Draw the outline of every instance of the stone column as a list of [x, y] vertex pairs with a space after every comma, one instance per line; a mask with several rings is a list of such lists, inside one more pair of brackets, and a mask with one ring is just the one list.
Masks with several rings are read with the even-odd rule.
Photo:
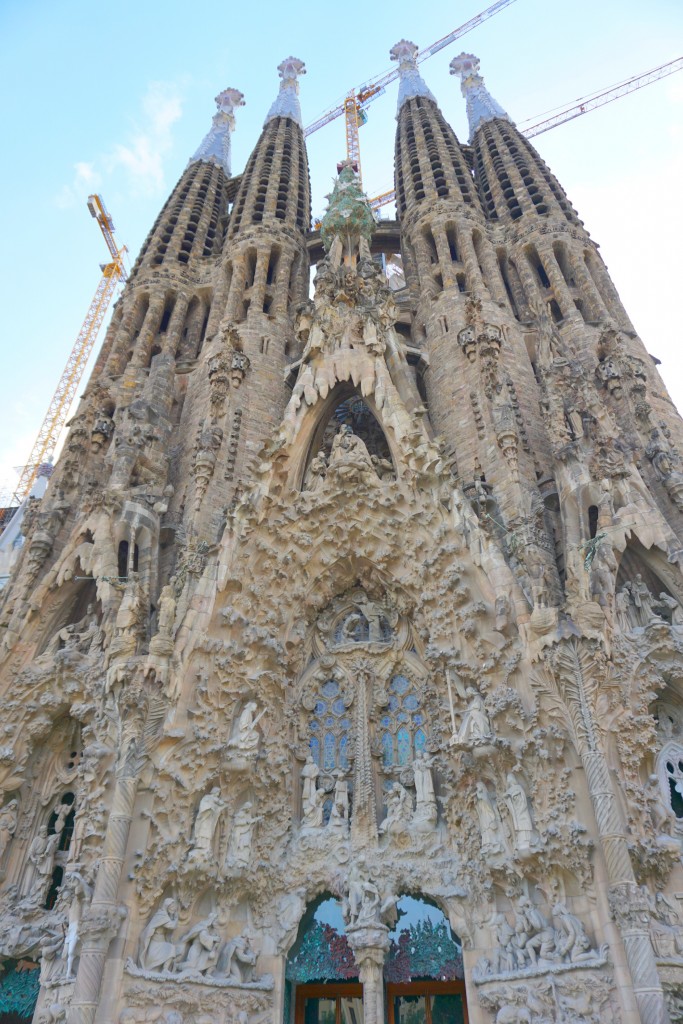
[[384, 996], [383, 967], [386, 954], [389, 948], [389, 931], [387, 927], [378, 922], [371, 925], [356, 925], [347, 927], [347, 938], [359, 970], [359, 979], [363, 986], [363, 1002], [364, 1024], [384, 1024]]
[[669, 1016], [649, 932], [650, 918], [645, 899], [636, 881], [628, 850], [628, 846], [605, 755], [599, 744], [599, 731], [595, 722], [595, 712], [587, 692], [583, 676], [586, 661], [593, 656], [589, 650], [581, 650], [577, 646], [570, 655], [570, 648], [563, 648], [558, 654], [566, 703], [574, 724], [574, 739], [584, 767], [607, 871], [609, 911], [621, 935], [637, 1005], [643, 1024], [668, 1024]]

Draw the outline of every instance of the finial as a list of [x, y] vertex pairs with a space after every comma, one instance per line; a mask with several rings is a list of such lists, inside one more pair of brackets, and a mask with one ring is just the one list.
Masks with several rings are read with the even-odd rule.
[[512, 123], [512, 119], [490, 94], [486, 88], [483, 78], [479, 73], [480, 61], [476, 56], [462, 52], [450, 62], [451, 74], [460, 75], [462, 95], [466, 98], [467, 112], [470, 130], [470, 142], [480, 124], [496, 119], [503, 119]]
[[277, 67], [281, 80], [279, 93], [271, 107], [265, 120], [264, 124], [276, 117], [288, 117], [295, 121], [302, 127], [302, 119], [300, 105], [298, 97], [299, 91], [298, 77], [306, 72], [305, 64], [300, 60], [294, 57], [288, 57]]
[[413, 42], [403, 39], [396, 44], [390, 51], [390, 59], [398, 61], [400, 81], [397, 109], [397, 114], [408, 99], [418, 96], [426, 97], [436, 103], [435, 99], [418, 71], [417, 62], [418, 47]]
[[196, 161], [212, 162], [223, 168], [227, 176], [231, 176], [231, 134], [235, 127], [234, 109], [245, 105], [243, 95], [240, 91], [233, 88], [227, 88], [218, 94], [215, 99], [218, 111], [213, 117], [212, 126], [189, 163]]
[[344, 160], [338, 166], [338, 175], [331, 194], [327, 196], [329, 203], [321, 223], [321, 236], [325, 250], [329, 252], [337, 236], [343, 241], [347, 252], [350, 256], [363, 238], [368, 242], [376, 225], [367, 197], [362, 190], [359, 177], [352, 160]]

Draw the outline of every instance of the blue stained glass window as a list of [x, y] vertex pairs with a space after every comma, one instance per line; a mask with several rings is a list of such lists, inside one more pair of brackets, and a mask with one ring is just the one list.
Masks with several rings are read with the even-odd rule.
[[345, 718], [340, 721], [340, 727], [344, 730], [348, 730], [350, 727], [351, 723], [349, 719]]
[[393, 739], [390, 733], [384, 733], [382, 736], [383, 760], [385, 767], [391, 766], [393, 762]]
[[324, 723], [326, 727], [330, 728], [334, 727], [335, 723], [335, 719], [330, 716], [329, 716], [325, 719], [325, 723]]
[[411, 759], [411, 739], [410, 734], [407, 728], [401, 727], [397, 733], [397, 745], [398, 761], [399, 765], [407, 765]]
[[389, 728], [391, 724], [391, 720], [389, 716], [384, 716], [381, 720], [381, 725], [386, 728]]
[[310, 730], [314, 732], [318, 730], [319, 726], [318, 722], [316, 720], [312, 720], [310, 724]]
[[389, 699], [388, 706], [390, 711], [394, 711], [399, 707], [399, 702], [396, 697], [392, 695]]
[[342, 769], [347, 770], [349, 766], [348, 754], [349, 740], [348, 735], [344, 734], [340, 739], [339, 748], [339, 765]]
[[334, 701], [332, 706], [332, 710], [335, 714], [340, 715], [345, 712], [345, 706], [343, 698], [339, 698]]
[[321, 715], [325, 713], [327, 709], [326, 703], [322, 701], [317, 701], [315, 706], [314, 711], [316, 715]]
[[418, 729], [415, 734], [414, 741], [415, 753], [418, 754], [425, 751], [426, 745], [426, 735], [422, 729]]
[[310, 740], [310, 749], [313, 759], [318, 766], [320, 766], [320, 745], [319, 740], [317, 736], [313, 736]]
[[333, 802], [331, 798], [324, 801], [323, 806], [323, 824], [326, 825], [330, 819]]
[[409, 694], [409, 695], [405, 697], [403, 703], [404, 707], [410, 710], [414, 710], [418, 708], [419, 704], [417, 697], [413, 694]]
[[324, 739], [323, 752], [324, 750], [323, 763], [323, 769], [326, 771], [330, 771], [334, 769], [336, 765], [336, 747], [335, 738], [332, 733], [326, 733]]
[[423, 716], [420, 714], [415, 714], [413, 717], [413, 721], [415, 725], [421, 725], [423, 722]]
[[339, 691], [339, 687], [337, 683], [333, 680], [329, 680], [322, 686], [321, 691], [322, 695], [328, 699], [336, 696]]
[[393, 678], [390, 685], [392, 690], [396, 693], [400, 695], [404, 694], [409, 689], [410, 685], [409, 681], [403, 676], [400, 675]]

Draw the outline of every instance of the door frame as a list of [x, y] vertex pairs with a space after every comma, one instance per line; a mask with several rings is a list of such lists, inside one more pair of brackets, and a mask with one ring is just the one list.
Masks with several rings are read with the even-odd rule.
[[[396, 1024], [394, 1013], [394, 997], [405, 995], [431, 995], [446, 994], [461, 995], [462, 999], [464, 1024], [468, 1024], [468, 1015], [465, 982], [457, 980], [453, 981], [441, 981], [426, 980], [398, 983], [387, 983], [385, 987], [387, 1015], [388, 1024]], [[431, 1011], [428, 1006], [427, 1013], [427, 1024], [431, 1024]]]
[[295, 1024], [304, 1024], [304, 1003], [307, 998], [321, 998], [336, 999], [336, 1024], [342, 1024], [339, 998], [346, 996], [357, 998], [362, 998], [363, 992], [363, 985], [358, 982], [327, 982], [329, 983], [297, 984], [295, 994]]

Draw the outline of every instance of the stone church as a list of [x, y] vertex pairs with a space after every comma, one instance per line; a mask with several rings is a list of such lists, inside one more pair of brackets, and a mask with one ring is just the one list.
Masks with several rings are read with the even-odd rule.
[[242, 95], [232, 88], [219, 94], [213, 122], [147, 237], [114, 316], [47, 490], [24, 514], [22, 551], [2, 599], [0, 666], [0, 1024], [355, 1024], [661, 1024], [683, 1020], [683, 424], [611, 281], [597, 248], [552, 172], [485, 87], [477, 58], [463, 53], [450, 63], [468, 106], [470, 141], [459, 141], [417, 69], [415, 45], [402, 39], [390, 53], [401, 69], [394, 161], [398, 219], [376, 221], [351, 163], [342, 163], [319, 229], [311, 231], [309, 177], [298, 93], [302, 61], [283, 60], [278, 93], [242, 174], [230, 171], [230, 141]]

